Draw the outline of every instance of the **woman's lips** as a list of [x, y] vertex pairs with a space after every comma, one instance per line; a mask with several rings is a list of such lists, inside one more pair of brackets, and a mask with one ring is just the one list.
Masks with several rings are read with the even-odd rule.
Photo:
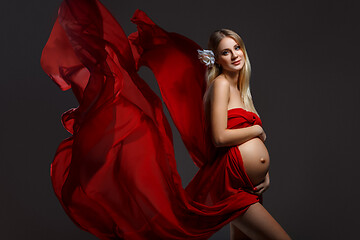
[[238, 61], [231, 63], [235, 65], [241, 64], [240, 63], [241, 60], [238, 60]]

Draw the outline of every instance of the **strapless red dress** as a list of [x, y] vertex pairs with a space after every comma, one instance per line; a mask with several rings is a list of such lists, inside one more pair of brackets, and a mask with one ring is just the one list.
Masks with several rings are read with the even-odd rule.
[[[93, 234], [101, 239], [206, 239], [246, 210], [250, 205], [260, 201], [259, 197], [246, 191], [253, 187], [244, 170], [240, 153], [237, 147], [215, 148], [211, 140], [211, 136], [204, 123], [204, 111], [202, 99], [206, 89], [205, 68], [197, 58], [197, 50], [202, 48], [191, 40], [179, 34], [165, 31], [150, 20], [143, 11], [137, 9], [131, 21], [137, 24], [138, 30], [127, 37], [121, 27], [107, 9], [98, 0], [67, 0], [61, 4], [56, 22], [42, 53], [41, 66], [54, 82], [64, 91], [71, 88], [79, 103], [78, 107], [69, 110], [62, 114], [63, 127], [73, 135], [60, 143], [51, 166], [50, 172], [54, 191], [66, 213], [78, 227]], [[163, 99], [189, 153], [200, 170], [184, 190], [176, 166], [171, 128], [164, 113], [161, 100], [137, 73], [141, 66], [147, 66], [154, 72]], [[251, 112], [239, 108], [228, 110], [228, 128], [246, 127], [256, 124], [262, 125], [260, 118]]]

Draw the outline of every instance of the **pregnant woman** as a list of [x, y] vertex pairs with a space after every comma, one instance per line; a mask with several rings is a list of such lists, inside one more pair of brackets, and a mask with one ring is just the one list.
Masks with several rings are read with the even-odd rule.
[[[253, 105], [249, 84], [250, 72], [250, 64], [244, 44], [239, 35], [232, 31], [227, 29], [221, 29], [213, 33], [210, 37], [208, 45], [210, 50], [199, 51], [199, 57], [207, 64], [209, 68], [207, 72], [208, 84], [208, 88], [204, 98], [206, 117], [208, 125], [211, 129], [214, 144], [218, 147], [225, 147], [225, 151], [234, 152], [236, 157], [228, 162], [229, 168], [233, 167], [237, 164], [240, 170], [238, 174], [229, 173], [222, 177], [235, 184], [243, 183], [240, 188], [247, 189], [251, 194], [261, 195], [268, 187], [270, 182], [269, 177], [269, 170], [270, 158], [264, 142], [266, 138], [265, 132], [261, 126], [261, 121]], [[231, 222], [231, 239], [259, 239], [290, 239], [288, 235], [259, 202], [249, 206], [246, 212]], [[239, 121], [238, 119], [250, 119], [253, 125], [245, 126], [243, 121]], [[241, 175], [242, 181], [237, 180]]]
[[[127, 36], [116, 20], [99, 0], [66, 0], [61, 4], [51, 33], [42, 53], [41, 66], [51, 79], [63, 91], [71, 89], [80, 105], [61, 114], [62, 124], [71, 135], [60, 143], [50, 167], [50, 174], [54, 192], [65, 212], [78, 227], [104, 240], [117, 239], [135, 240], [162, 239], [205, 240], [230, 222], [232, 239], [290, 239], [285, 232], [261, 205], [262, 199], [261, 193], [269, 187], [269, 157], [264, 143], [265, 137], [261, 121], [252, 104], [249, 88], [250, 67], [243, 42], [235, 33], [225, 30], [216, 32], [211, 36], [209, 48], [216, 54], [210, 63], [216, 60], [216, 64], [207, 68], [198, 59], [199, 45], [182, 35], [166, 31], [158, 26], [142, 11], [137, 8], [131, 20], [137, 27], [137, 31]], [[172, 130], [163, 109], [163, 102], [137, 73], [142, 65], [151, 69], [159, 86], [162, 98], [178, 131], [193, 161], [200, 169], [184, 189], [176, 164], [180, 159], [175, 160]], [[203, 77], [208, 72], [208, 84]]]

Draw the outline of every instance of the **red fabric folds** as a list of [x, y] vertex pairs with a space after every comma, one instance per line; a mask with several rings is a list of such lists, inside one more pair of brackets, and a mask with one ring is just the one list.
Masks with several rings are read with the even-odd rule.
[[[205, 68], [197, 59], [198, 45], [189, 39], [176, 33], [170, 33], [160, 28], [149, 19], [144, 12], [137, 10], [131, 20], [137, 25], [138, 31], [127, 37], [121, 27], [107, 9], [98, 0], [68, 0], [62, 2], [52, 32], [42, 52], [41, 67], [63, 91], [71, 88], [80, 105], [63, 113], [61, 118], [64, 128], [73, 135], [60, 143], [51, 166], [51, 178], [55, 193], [65, 211], [76, 225], [102, 239], [206, 239], [243, 212], [252, 204], [259, 201], [258, 197], [245, 191], [251, 185], [243, 168], [240, 152], [234, 147], [215, 149], [211, 141], [210, 133], [205, 129], [202, 99], [206, 86], [204, 78]], [[176, 168], [171, 129], [163, 111], [161, 100], [136, 73], [141, 66], [148, 66], [154, 73], [164, 101], [194, 162], [201, 169], [184, 190]], [[229, 128], [261, 124], [260, 119], [253, 113], [238, 109], [229, 111]]]

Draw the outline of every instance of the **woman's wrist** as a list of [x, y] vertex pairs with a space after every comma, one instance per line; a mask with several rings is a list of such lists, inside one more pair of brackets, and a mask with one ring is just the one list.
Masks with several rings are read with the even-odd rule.
[[261, 126], [257, 125], [254, 125], [250, 127], [253, 129], [253, 133], [254, 137], [256, 137], [260, 135], [262, 131], [262, 130]]

